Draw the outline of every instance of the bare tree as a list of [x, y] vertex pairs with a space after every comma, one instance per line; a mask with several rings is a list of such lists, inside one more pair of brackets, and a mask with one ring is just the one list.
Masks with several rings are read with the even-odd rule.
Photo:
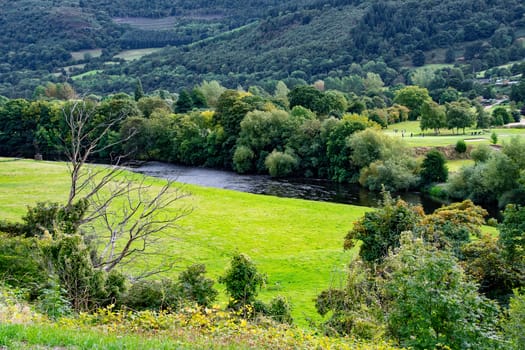
[[[66, 105], [62, 110], [68, 134], [62, 138], [70, 172], [71, 184], [66, 208], [71, 208], [77, 201], [86, 201], [88, 208], [78, 223], [85, 235], [85, 239], [95, 239], [96, 253], [92, 258], [95, 267], [109, 272], [118, 266], [143, 263], [148, 255], [160, 253], [159, 244], [164, 230], [176, 227], [176, 222], [193, 211], [190, 206], [176, 203], [189, 195], [182, 188], [169, 181], [158, 190], [147, 183], [145, 177], [141, 178], [126, 176], [125, 169], [119, 165], [125, 157], [121, 155], [114, 156], [110, 165], [104, 166], [95, 166], [87, 164], [91, 157], [125, 142], [135, 135], [134, 131], [114, 141], [105, 141], [111, 130], [115, 129], [127, 116], [119, 115], [109, 120], [96, 120], [96, 107], [83, 100], [79, 100]], [[149, 267], [137, 277], [142, 277], [160, 272], [171, 267], [170, 258], [153, 268]]]
[[[118, 266], [122, 267], [132, 263], [135, 267], [136, 272], [138, 266], [146, 267], [134, 277], [137, 279], [169, 269], [173, 263], [173, 256], [162, 254], [163, 240], [167, 238], [164, 232], [169, 229], [178, 228], [177, 222], [192, 212], [190, 204], [180, 204], [182, 199], [189, 195], [181, 186], [177, 187], [173, 182], [167, 181], [159, 190], [146, 183], [146, 176], [140, 179], [130, 180], [124, 178], [122, 181], [106, 186], [105, 191], [97, 191], [90, 202], [90, 207], [99, 212], [93, 214], [99, 219], [93, 222], [101, 250], [94, 265], [108, 272]], [[164, 259], [155, 266], [150, 265], [151, 260], [157, 261], [162, 255]], [[156, 259], [148, 259], [152, 255], [156, 255]]]

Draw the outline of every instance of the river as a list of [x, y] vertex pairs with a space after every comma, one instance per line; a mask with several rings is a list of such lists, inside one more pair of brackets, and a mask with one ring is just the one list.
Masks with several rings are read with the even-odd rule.
[[[158, 162], [148, 162], [140, 166], [129, 169], [135, 172], [150, 176], [196, 185], [233, 190], [250, 193], [283, 197], [342, 203], [371, 207], [377, 207], [381, 198], [380, 193], [369, 191], [357, 185], [339, 184], [324, 180], [310, 179], [275, 179], [265, 175], [242, 175], [232, 172], [207, 168], [183, 166]], [[419, 192], [401, 192], [393, 195], [399, 196], [404, 200], [413, 204], [421, 204], [428, 214], [442, 205], [442, 203]]]

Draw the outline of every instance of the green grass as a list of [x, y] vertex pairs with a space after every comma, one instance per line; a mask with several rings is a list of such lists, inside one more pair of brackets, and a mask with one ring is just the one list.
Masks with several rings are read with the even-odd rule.
[[448, 160], [446, 164], [448, 168], [449, 172], [456, 172], [460, 170], [463, 166], [469, 166], [474, 164], [474, 161], [469, 159], [460, 159], [456, 160]]
[[160, 50], [160, 48], [144, 48], [146, 49], [142, 49], [126, 50], [122, 51], [118, 54], [113, 57], [118, 58], [119, 58], [123, 59], [127, 61], [137, 60], [143, 57], [144, 56], [148, 55]]
[[129, 335], [123, 336], [119, 334], [109, 334], [94, 330], [84, 329], [80, 332], [75, 329], [69, 329], [55, 325], [36, 324], [36, 325], [5, 324], [0, 326], [0, 349], [3, 345], [7, 349], [65, 349], [148, 349], [188, 349], [195, 348], [187, 344], [183, 346], [175, 340], [164, 337], [141, 337], [137, 335]]
[[[480, 135], [471, 135], [471, 132], [477, 132], [481, 131], [473, 128], [466, 128], [463, 135], [461, 129], [459, 134], [455, 134], [455, 130], [441, 129], [439, 136], [434, 136], [432, 130], [426, 130], [423, 136], [419, 134], [423, 133], [419, 127], [419, 121], [409, 121], [390, 125], [384, 132], [393, 137], [401, 139], [410, 147], [431, 147], [455, 145], [458, 140], [464, 140], [469, 145], [475, 146], [479, 144], [491, 144], [490, 137], [493, 130], [498, 136], [498, 145], [508, 140], [515, 135], [525, 137], [525, 128], [521, 129], [515, 128], [494, 128]], [[406, 130], [403, 138], [401, 130]], [[396, 134], [395, 130], [398, 130]]]
[[75, 80], [82, 79], [84, 77], [95, 75], [103, 71], [101, 70], [91, 70], [71, 77], [71, 79]]
[[83, 60], [86, 54], [88, 54], [92, 57], [97, 58], [95, 57], [100, 57], [102, 54], [102, 49], [91, 49], [87, 50], [83, 50], [72, 52], [71, 53], [73, 60], [77, 61], [79, 60]]
[[[299, 324], [306, 324], [305, 317], [316, 317], [313, 300], [318, 293], [330, 286], [342, 283], [347, 265], [356, 251], [342, 251], [343, 237], [351, 228], [353, 222], [363, 215], [367, 208], [348, 205], [263, 196], [218, 189], [184, 185], [185, 189], [193, 193], [188, 202], [193, 208], [192, 214], [180, 221], [181, 229], [165, 232], [163, 251], [178, 258], [177, 266], [170, 276], [174, 277], [191, 263], [205, 263], [212, 278], [216, 278], [224, 272], [232, 255], [237, 251], [248, 254], [257, 265], [260, 271], [268, 275], [268, 285], [259, 296], [266, 301], [279, 294], [289, 297], [294, 307], [294, 316]], [[0, 218], [19, 221], [26, 211], [26, 205], [33, 205], [39, 201], [64, 201], [68, 190], [67, 168], [63, 163], [41, 162], [26, 160], [0, 162]], [[151, 185], [160, 186], [163, 181], [151, 179]]]

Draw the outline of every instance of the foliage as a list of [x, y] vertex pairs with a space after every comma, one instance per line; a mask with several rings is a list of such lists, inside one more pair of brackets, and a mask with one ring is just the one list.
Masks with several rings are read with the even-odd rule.
[[266, 280], [266, 277], [258, 272], [256, 267], [249, 257], [243, 254], [236, 254], [231, 258], [230, 266], [219, 279], [219, 282], [225, 285], [227, 292], [230, 296], [229, 307], [235, 310], [243, 310], [246, 314], [246, 308], [255, 302], [255, 298], [258, 293], [258, 289], [263, 286]]
[[213, 288], [214, 281], [204, 276], [206, 269], [205, 265], [201, 264], [195, 264], [190, 266], [184, 271], [179, 274], [177, 283], [177, 287], [179, 294], [185, 301], [194, 302], [203, 307], [211, 307], [219, 292]]
[[448, 169], [446, 166], [446, 160], [443, 154], [437, 150], [433, 149], [426, 154], [421, 167], [420, 176], [422, 183], [429, 184], [435, 182], [446, 182], [448, 175]]
[[432, 100], [428, 93], [428, 91], [426, 88], [422, 88], [415, 86], [407, 86], [397, 91], [393, 102], [407, 107], [410, 110], [409, 115], [409, 120], [416, 120], [420, 117], [421, 113], [421, 109], [425, 102], [429, 102]]
[[460, 128], [464, 129], [463, 130], [463, 135], [465, 132], [465, 128], [471, 126], [475, 123], [476, 118], [475, 114], [471, 111], [471, 107], [469, 103], [465, 101], [456, 101], [446, 104], [446, 113], [447, 127], [450, 129], [456, 128], [456, 133], [458, 133]]
[[293, 319], [291, 315], [291, 306], [289, 300], [282, 296], [277, 296], [271, 300], [268, 306], [267, 315], [277, 322], [280, 323], [293, 324]]
[[505, 254], [508, 259], [517, 261], [522, 260], [521, 262], [525, 263], [524, 259], [525, 253], [525, 207], [510, 204], [506, 207], [504, 213], [504, 218], [499, 228], [500, 233], [499, 240], [505, 250]]
[[388, 192], [385, 192], [382, 206], [377, 210], [366, 213], [359, 221], [355, 222], [352, 230], [345, 236], [344, 243], [344, 248], [349, 249], [354, 248], [357, 239], [363, 242], [360, 248], [360, 256], [365, 262], [374, 263], [381, 263], [391, 250], [399, 247], [399, 239], [402, 232], [414, 230], [416, 225], [422, 217], [422, 209], [408, 204], [400, 199], [393, 200]]
[[46, 269], [42, 264], [42, 260], [38, 250], [39, 241], [35, 238], [10, 237], [1, 233], [0, 248], [0, 274], [4, 283], [16, 288], [25, 288], [28, 292], [31, 299], [37, 298], [42, 288], [45, 287], [48, 277]]
[[493, 144], [497, 144], [498, 140], [498, 137], [496, 132], [494, 130], [491, 134], [491, 138], [490, 136], [491, 142]]
[[476, 163], [480, 163], [485, 162], [490, 158], [490, 155], [492, 151], [490, 147], [486, 145], [479, 145], [471, 151], [471, 157]]
[[273, 177], [285, 177], [291, 174], [296, 167], [298, 162], [296, 158], [292, 155], [288, 153], [276, 151], [275, 150], [267, 156], [265, 160], [265, 165], [268, 169], [269, 174]]
[[456, 152], [461, 153], [465, 153], [467, 149], [467, 146], [465, 141], [463, 140], [458, 140], [456, 143], [455, 148]]
[[439, 105], [432, 101], [425, 101], [421, 107], [420, 127], [422, 131], [429, 129], [433, 129], [436, 135], [439, 134], [439, 129], [446, 126], [446, 115], [444, 107]]
[[525, 295], [523, 290], [514, 290], [514, 295], [511, 299], [510, 302], [508, 314], [508, 318], [504, 322], [503, 326], [505, 334], [508, 339], [510, 343], [510, 348], [514, 350], [518, 350], [522, 345], [525, 341]]
[[332, 314], [330, 318], [322, 324], [322, 328], [325, 333], [331, 335], [349, 335], [354, 336], [360, 339], [371, 339], [383, 337], [385, 334], [386, 328], [383, 322], [383, 316], [380, 307], [381, 303], [382, 293], [377, 287], [372, 271], [362, 260], [356, 259], [351, 262], [349, 266], [346, 284], [344, 289], [338, 289], [332, 288], [322, 291], [315, 300], [318, 313], [324, 316], [331, 311]]
[[115, 301], [125, 289], [124, 280], [120, 279], [108, 278], [108, 274], [103, 271], [95, 269], [91, 260], [91, 249], [85, 245], [83, 238], [77, 234], [75, 235], [66, 235], [48, 242], [41, 247], [46, 266], [48, 266], [49, 273], [57, 276], [58, 281], [65, 290], [65, 296], [71, 304], [72, 308], [77, 311], [81, 311], [92, 310], [98, 307], [108, 305]]
[[182, 302], [171, 280], [167, 279], [163, 279], [161, 280], [141, 280], [136, 282], [131, 285], [128, 291], [123, 298], [122, 304], [129, 308], [139, 311], [142, 310], [161, 310], [172, 309], [177, 310], [181, 307]]
[[402, 345], [419, 349], [434, 348], [441, 345], [457, 348], [493, 349], [496, 343], [497, 306], [478, 294], [476, 285], [469, 283], [455, 259], [449, 252], [430, 249], [420, 241], [412, 241], [409, 235], [405, 235], [398, 253], [388, 258], [387, 265], [393, 272], [385, 283], [385, 287], [390, 305], [387, 320], [390, 332]]

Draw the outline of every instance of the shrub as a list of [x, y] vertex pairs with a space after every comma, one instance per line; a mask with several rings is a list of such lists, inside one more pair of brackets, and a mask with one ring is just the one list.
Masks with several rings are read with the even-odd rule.
[[491, 135], [491, 143], [493, 144], [497, 144], [498, 140], [498, 137], [495, 131], [493, 131]]
[[124, 306], [128, 307], [135, 310], [163, 310], [169, 308], [178, 309], [181, 303], [181, 299], [177, 292], [172, 280], [168, 279], [164, 279], [159, 281], [151, 280], [142, 280], [135, 283], [131, 286], [123, 301]]
[[238, 254], [232, 257], [229, 268], [224, 275], [219, 278], [219, 282], [225, 284], [227, 293], [230, 295], [229, 307], [238, 310], [245, 307], [245, 306], [253, 304], [258, 293], [258, 289], [264, 284], [266, 280], [265, 276], [259, 273], [255, 265], [248, 256], [242, 254]]
[[286, 323], [291, 324], [293, 323], [293, 319], [291, 315], [291, 306], [289, 302], [285, 297], [281, 296], [277, 296], [270, 301], [267, 313], [271, 318], [280, 323]]
[[436, 198], [446, 198], [448, 194], [447, 193], [446, 189], [442, 186], [432, 186], [428, 191], [429, 195]]
[[179, 274], [177, 285], [178, 295], [185, 300], [195, 302], [201, 306], [210, 307], [215, 300], [218, 294], [217, 290], [213, 289], [214, 282], [213, 280], [205, 277], [206, 269], [204, 264], [195, 264], [190, 266], [184, 271]]
[[253, 170], [253, 161], [255, 156], [253, 151], [249, 147], [243, 146], [238, 146], [235, 151], [233, 157], [233, 166], [234, 170], [241, 174], [249, 172]]
[[507, 321], [504, 322], [503, 327], [505, 334], [509, 342], [510, 349], [515, 350], [522, 349], [523, 344], [525, 344], [525, 290], [520, 290], [522, 291], [514, 290], [514, 296], [511, 298]]
[[28, 289], [30, 298], [33, 299], [37, 297], [40, 289], [44, 286], [47, 280], [47, 272], [43, 267], [39, 253], [38, 244], [38, 240], [33, 238], [13, 237], [9, 237], [0, 234], [0, 275], [3, 281], [13, 287], [23, 288]]
[[476, 163], [485, 162], [488, 160], [492, 151], [490, 147], [486, 145], [480, 145], [474, 149], [471, 153], [471, 157]]
[[297, 166], [298, 162], [296, 158], [290, 154], [281, 152], [275, 150], [265, 158], [265, 165], [268, 170], [269, 174], [273, 177], [284, 177], [292, 173]]
[[464, 140], [458, 140], [456, 143], [455, 148], [456, 152], [461, 153], [465, 153], [467, 149], [467, 146]]

